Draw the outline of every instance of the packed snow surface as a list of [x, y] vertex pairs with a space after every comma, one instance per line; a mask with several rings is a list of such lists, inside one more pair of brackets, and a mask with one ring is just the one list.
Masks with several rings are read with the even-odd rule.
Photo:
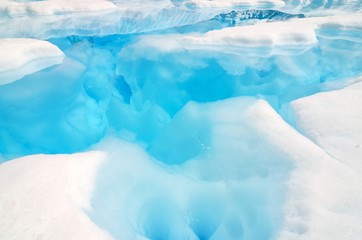
[[46, 41], [31, 39], [13, 39], [10, 38], [6, 39], [0, 39], [0, 85], [8, 84], [22, 78], [27, 75], [34, 73], [46, 68], [63, 62], [64, 55], [58, 47]]
[[158, 240], [162, 239], [239, 240], [359, 240], [362, 235], [362, 107], [362, 0], [339, 1], [223, 0], [97, 0], [93, 1], [69, 0], [5, 0], [0, 3], [0, 239], [43, 239]]
[[7, 162], [0, 165], [0, 210], [1, 214], [0, 235], [1, 239], [15, 240], [26, 239], [90, 239], [105, 240], [112, 239], [107, 233], [96, 227], [94, 223], [84, 214], [84, 209], [90, 209], [90, 197], [93, 189], [98, 167], [106, 158], [106, 154], [101, 152], [90, 152], [81, 154], [67, 155], [37, 155], [20, 158], [14, 161]]

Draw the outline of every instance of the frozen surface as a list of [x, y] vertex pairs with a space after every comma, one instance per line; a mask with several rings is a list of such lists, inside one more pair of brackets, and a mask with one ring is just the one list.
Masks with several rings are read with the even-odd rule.
[[288, 109], [290, 121], [294, 123], [303, 134], [308, 137], [323, 149], [325, 153], [320, 152], [320, 157], [312, 157], [297, 163], [297, 168], [293, 171], [290, 183], [291, 191], [291, 199], [286, 205], [286, 227], [281, 232], [280, 239], [358, 239], [362, 233], [362, 216], [361, 191], [357, 190], [361, 188], [362, 171], [360, 158], [361, 154], [360, 146], [362, 138], [360, 118], [361, 118], [361, 83], [356, 83], [341, 90], [317, 94], [312, 96], [293, 101]]
[[106, 159], [106, 154], [101, 152], [93, 152], [70, 155], [39, 155], [29, 156], [4, 163], [0, 165], [0, 211], [1, 215], [0, 226], [0, 238], [11, 240], [34, 239], [49, 239], [58, 240], [65, 239], [76, 240], [83, 239], [106, 240], [112, 239], [106, 232], [100, 229], [84, 214], [84, 210], [90, 208], [90, 198], [94, 185], [97, 167]]
[[57, 0], [37, 1], [26, 1], [8, 0], [4, 0], [0, 7], [0, 12], [4, 15], [11, 18], [16, 17], [30, 16], [45, 15], [59, 15], [76, 12], [89, 12], [109, 10], [117, 7], [109, 1], [103, 0], [67, 0], [61, 1]]
[[[362, 162], [360, 161], [362, 154], [361, 143], [362, 145], [362, 125], [360, 122], [362, 115], [362, 110], [361, 106], [362, 98], [362, 84], [359, 82], [340, 90], [325, 93], [321, 93], [305, 98], [294, 101], [290, 104], [289, 117], [295, 126], [304, 134], [324, 149], [329, 154], [358, 173], [362, 175]], [[360, 77], [358, 80], [362, 81]]]
[[45, 1], [5, 0], [0, 5], [0, 239], [126, 239], [275, 240], [342, 240], [357, 240], [362, 234], [362, 165], [360, 160], [362, 139], [361, 117], [362, 33], [361, 0], [338, 1], [170, 0], [101, 0], [91, 1], [49, 0]]
[[25, 76], [39, 71], [46, 68], [63, 62], [64, 54], [60, 51], [58, 47], [46, 41], [31, 39], [0, 39], [0, 85], [11, 83]]

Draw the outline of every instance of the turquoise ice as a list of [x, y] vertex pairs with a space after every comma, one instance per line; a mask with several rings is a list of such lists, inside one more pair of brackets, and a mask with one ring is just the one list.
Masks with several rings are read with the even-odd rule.
[[[309, 111], [308, 96], [340, 89], [359, 81], [362, 74], [362, 28], [361, 1], [334, 2], [330, 1], [219, 1], [189, 0], [167, 1], [99, 1], [93, 4], [64, 7], [55, 1], [5, 1], [0, 8], [0, 57], [6, 60], [5, 47], [24, 38], [43, 40], [31, 50], [15, 46], [13, 57], [25, 62], [16, 66], [8, 61], [0, 61], [0, 162], [14, 161], [19, 157], [35, 154], [69, 154], [99, 150], [107, 153], [107, 161], [99, 168], [91, 201], [91, 209], [83, 210], [96, 225], [118, 240], [131, 239], [171, 240], [184, 239], [240, 239], [251, 240], [308, 238], [309, 225], [292, 221], [301, 212], [291, 213], [286, 210], [298, 195], [289, 185], [292, 178], [298, 188], [313, 167], [304, 167], [303, 162], [314, 164], [313, 159], [320, 156], [333, 162], [330, 169], [338, 169], [338, 160], [347, 155], [334, 150], [333, 141], [328, 142], [323, 134], [317, 135], [302, 111]], [[324, 165], [318, 159], [316, 166]]]

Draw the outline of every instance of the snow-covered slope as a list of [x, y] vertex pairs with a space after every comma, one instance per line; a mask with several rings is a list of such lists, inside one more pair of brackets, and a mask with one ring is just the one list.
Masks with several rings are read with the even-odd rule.
[[114, 4], [109, 1], [105, 0], [71, 0], [73, 1], [67, 0], [61, 1], [57, 0], [37, 1], [24, 1], [8, 0], [4, 0], [0, 6], [0, 13], [11, 18], [17, 17], [45, 15], [59, 15], [72, 13], [77, 12], [89, 12], [110, 10], [116, 8]]
[[106, 154], [101, 152], [94, 152], [85, 153], [70, 155], [35, 155], [17, 159], [0, 165], [0, 239], [15, 240], [34, 239], [65, 240], [63, 239], [76, 240], [84, 239], [105, 240], [113, 239], [106, 232], [98, 228], [87, 216], [85, 211], [90, 210], [90, 201], [99, 165], [106, 159]]
[[322, 154], [318, 157], [312, 157], [297, 162], [297, 166], [288, 185], [291, 189], [291, 198], [286, 205], [286, 227], [281, 233], [281, 239], [346, 239], [353, 240], [358, 239], [362, 234], [362, 195], [360, 190], [362, 186], [361, 148], [362, 140], [361, 108], [362, 98], [362, 92], [361, 83], [356, 83], [341, 90], [321, 93], [294, 101], [286, 111], [290, 120], [301, 132], [324, 150], [326, 154]]
[[362, 153], [362, 110], [361, 106], [362, 100], [362, 83], [358, 82], [340, 90], [318, 94], [305, 98], [300, 99], [295, 101], [290, 104], [289, 115], [290, 119], [300, 131], [313, 141], [324, 149], [327, 153], [358, 173], [362, 175], [362, 163], [361, 159]]

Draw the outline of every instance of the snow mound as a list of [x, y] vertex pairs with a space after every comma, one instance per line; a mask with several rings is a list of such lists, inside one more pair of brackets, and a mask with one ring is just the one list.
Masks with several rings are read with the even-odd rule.
[[90, 209], [90, 199], [93, 189], [96, 173], [99, 166], [106, 158], [106, 154], [101, 152], [92, 152], [70, 155], [36, 155], [20, 158], [0, 165], [0, 211], [1, 215], [0, 234], [0, 239], [15, 240], [29, 239], [76, 240], [82, 239], [107, 240], [113, 239], [107, 233], [97, 227], [88, 217], [84, 211]]
[[[362, 166], [361, 161], [362, 125], [360, 120], [362, 116], [360, 104], [362, 93], [361, 83], [356, 83], [344, 89], [330, 92], [320, 93], [294, 101], [284, 110], [290, 121], [306, 136], [318, 145], [320, 150], [316, 148], [308, 150], [308, 155], [313, 152], [318, 153], [296, 161], [296, 169], [292, 172], [291, 179], [288, 183], [290, 190], [290, 194], [285, 207], [285, 224], [280, 233], [279, 238], [283, 240], [306, 239], [310, 240], [325, 239], [343, 239], [354, 240], [359, 238], [362, 234], [362, 195], [360, 190], [362, 186]], [[285, 148], [302, 148], [293, 137], [293, 142]]]
[[[361, 106], [362, 100], [362, 83], [358, 82], [340, 90], [330, 92], [320, 93], [294, 101], [290, 104], [289, 113], [289, 117], [294, 125], [304, 134], [307, 136], [333, 157], [337, 159], [347, 166], [359, 173], [362, 174], [362, 164], [361, 160], [362, 152], [362, 110]], [[362, 81], [361, 77], [358, 81]]]
[[37, 72], [48, 67], [62, 63], [64, 56], [63, 52], [56, 46], [46, 41], [31, 39], [0, 39], [0, 85], [8, 84], [22, 78], [27, 75]]

